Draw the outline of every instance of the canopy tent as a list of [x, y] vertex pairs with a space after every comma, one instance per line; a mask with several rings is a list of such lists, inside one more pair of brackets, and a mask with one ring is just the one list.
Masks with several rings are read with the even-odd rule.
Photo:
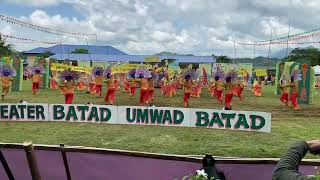
[[316, 75], [320, 75], [320, 66], [318, 65], [313, 67]]
[[[85, 61], [90, 61], [90, 60], [95, 61], [102, 62], [100, 61], [119, 62], [139, 62], [141, 63], [145, 61], [145, 58], [149, 57], [153, 57], [154, 56], [144, 55], [112, 55], [92, 54], [56, 54], [49, 57], [50, 58], [51, 58], [59, 60], [63, 60], [68, 59], [68, 60]], [[159, 56], [161, 60], [170, 59], [175, 59], [180, 63], [215, 63], [216, 59], [212, 56]]]

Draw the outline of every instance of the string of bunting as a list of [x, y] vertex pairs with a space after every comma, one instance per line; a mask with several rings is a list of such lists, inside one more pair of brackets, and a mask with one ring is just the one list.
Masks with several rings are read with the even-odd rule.
[[36, 40], [27, 38], [19, 37], [11, 35], [8, 35], [0, 33], [0, 36], [6, 38], [14, 39], [22, 41], [32, 42], [46, 44], [61, 44], [58, 42], [53, 42], [40, 40]]
[[[286, 45], [287, 43], [287, 42], [285, 41], [281, 41], [281, 42], [261, 43], [257, 44], [251, 43], [237, 43], [240, 45], [248, 45], [253, 46], [251, 45], [261, 46], [272, 45]], [[320, 44], [320, 41], [317, 41], [313, 42], [288, 42], [288, 43], [289, 44], [293, 45], [298, 44], [296, 45], [312, 44]]]
[[309, 30], [302, 32], [294, 34], [287, 36], [280, 37], [272, 39], [266, 40], [257, 41], [255, 42], [259, 43], [274, 41], [285, 40], [289, 39], [289, 40], [294, 37], [301, 36], [306, 34], [313, 33], [319, 31], [320, 31], [320, 27], [318, 28], [314, 28], [316, 29]]
[[57, 35], [66, 35], [75, 37], [76, 36], [96, 36], [96, 34], [83, 33], [79, 32], [70, 32], [59, 30], [49, 28], [45, 27], [44, 27], [30, 23], [24, 22], [12, 17], [7, 16], [3, 15], [0, 14], [0, 20], [8, 23], [15, 24], [28, 28], [35, 30], [37, 30], [43, 32], [49, 33]]

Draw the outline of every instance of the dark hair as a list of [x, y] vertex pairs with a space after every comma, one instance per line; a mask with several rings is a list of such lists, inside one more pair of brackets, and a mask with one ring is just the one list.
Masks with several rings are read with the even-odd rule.
[[107, 73], [107, 78], [111, 78], [111, 74], [109, 73]]
[[295, 77], [291, 76], [291, 82], [294, 82], [294, 78]]
[[231, 82], [231, 77], [227, 77], [226, 80], [226, 82]]
[[37, 74], [40, 74], [40, 70], [35, 70], [36, 75]]
[[141, 79], [145, 77], [144, 76], [141, 72], [139, 75], [140, 80]]
[[221, 78], [219, 76], [215, 76], [215, 80], [217, 81]]
[[131, 78], [135, 78], [135, 74], [133, 72], [130, 76]]
[[73, 77], [72, 76], [68, 76], [65, 78], [68, 82], [69, 81], [73, 80]]
[[185, 78], [186, 80], [190, 80], [191, 76], [190, 75], [186, 75]]
[[100, 71], [96, 71], [95, 75], [100, 76], [101, 74], [101, 72]]
[[4, 73], [3, 71], [3, 75], [6, 76], [10, 76], [10, 72], [5, 71]]

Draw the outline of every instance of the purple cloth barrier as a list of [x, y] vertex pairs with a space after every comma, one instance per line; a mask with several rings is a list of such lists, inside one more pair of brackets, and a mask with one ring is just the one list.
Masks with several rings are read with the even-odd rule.
[[[88, 180], [92, 179], [97, 180], [104, 180], [108, 179], [117, 180], [127, 179], [134, 180], [148, 179], [157, 180], [170, 180], [176, 178], [180, 179], [184, 176], [195, 172], [195, 170], [201, 169], [201, 164], [197, 163], [180, 161], [155, 159], [120, 155], [100, 154], [88, 153], [68, 152], [67, 155], [72, 179], [79, 180]], [[272, 175], [274, 164], [217, 164], [217, 168], [225, 173], [227, 180], [258, 180], [270, 180]], [[60, 152], [40, 150], [36, 150], [35, 153], [41, 178], [47, 180], [66, 179], [66, 174], [64, 168], [62, 157]], [[17, 180], [31, 180], [29, 169], [24, 150], [8, 149], [1, 149], [13, 173]], [[314, 166], [300, 166], [300, 171], [307, 175], [310, 175], [314, 173]], [[0, 179], [7, 179], [7, 177], [2, 166], [0, 166]]]
[[[16, 180], [32, 180], [27, 160], [25, 151], [21, 149], [1, 149], [8, 164]], [[0, 164], [0, 179], [3, 180], [9, 179], [8, 178], [3, 168], [2, 164]]]

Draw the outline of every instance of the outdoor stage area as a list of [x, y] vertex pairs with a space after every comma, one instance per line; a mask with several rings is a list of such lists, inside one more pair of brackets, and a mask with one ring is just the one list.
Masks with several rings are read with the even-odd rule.
[[[295, 111], [291, 108], [282, 106], [278, 98], [273, 91], [274, 86], [263, 86], [263, 97], [254, 97], [249, 90], [244, 93], [245, 100], [241, 101], [235, 96], [233, 103], [233, 110], [249, 111], [272, 112], [272, 120], [271, 133], [263, 133], [197, 128], [149, 126], [127, 125], [119, 125], [84, 123], [46, 122], [0, 122], [0, 141], [4, 143], [22, 143], [31, 139], [34, 144], [58, 144], [63, 143], [68, 145], [127, 150], [147, 152], [186, 155], [202, 155], [209, 152], [215, 156], [234, 157], [243, 157], [258, 158], [267, 157], [278, 158], [283, 154], [290, 144], [300, 139], [308, 140], [319, 138], [320, 115], [319, 111], [320, 107], [320, 98], [319, 93], [315, 95], [314, 105], [302, 105], [302, 111]], [[11, 92], [2, 103], [17, 103], [21, 100], [25, 100], [30, 103], [45, 103], [60, 104], [64, 102], [64, 97], [58, 90], [40, 90], [39, 95], [32, 95], [30, 82], [25, 80], [23, 92]], [[204, 88], [200, 98], [191, 98], [190, 108], [204, 108], [221, 110], [223, 106], [218, 104], [215, 99], [209, 98], [209, 93]], [[157, 89], [154, 104], [158, 107], [183, 107], [182, 90], [179, 90], [177, 96], [173, 98], [164, 98]], [[89, 102], [96, 104], [104, 104], [103, 97], [98, 97], [77, 91], [75, 97], [74, 104], [85, 104]], [[116, 94], [116, 105], [137, 105], [139, 101], [139, 97], [129, 98], [128, 94], [118, 91]], [[307, 158], [315, 158], [315, 156], [308, 155]]]

